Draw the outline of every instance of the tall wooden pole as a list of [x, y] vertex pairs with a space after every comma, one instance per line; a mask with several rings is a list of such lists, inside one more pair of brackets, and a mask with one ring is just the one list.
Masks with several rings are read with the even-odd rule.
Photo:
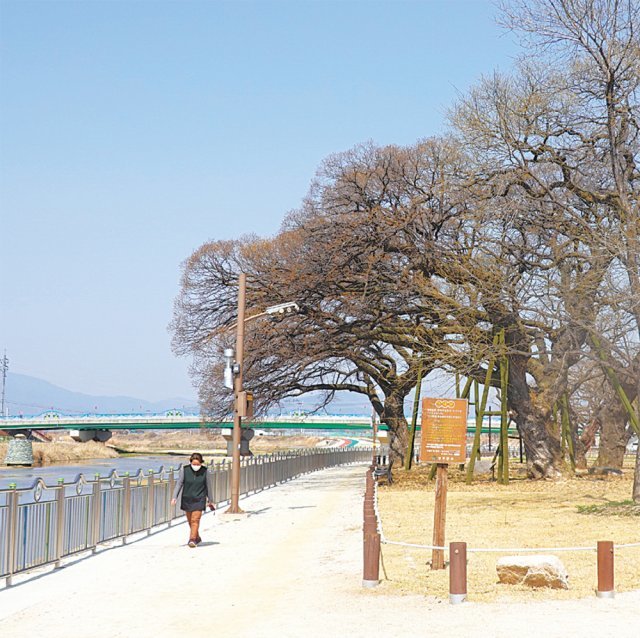
[[240, 455], [241, 433], [241, 422], [239, 400], [239, 396], [243, 389], [244, 330], [245, 326], [246, 275], [241, 273], [239, 277], [238, 302], [237, 328], [235, 360], [239, 367], [239, 373], [235, 376], [234, 385], [234, 410], [232, 444], [233, 444], [232, 457], [231, 484], [231, 492], [230, 505], [226, 513], [243, 513], [239, 506], [240, 480]]

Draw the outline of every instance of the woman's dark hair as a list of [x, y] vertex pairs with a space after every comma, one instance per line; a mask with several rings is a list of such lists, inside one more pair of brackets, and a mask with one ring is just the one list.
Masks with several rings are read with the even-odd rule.
[[203, 455], [197, 452], [193, 452], [190, 457], [190, 461], [197, 460], [202, 464], [204, 464]]

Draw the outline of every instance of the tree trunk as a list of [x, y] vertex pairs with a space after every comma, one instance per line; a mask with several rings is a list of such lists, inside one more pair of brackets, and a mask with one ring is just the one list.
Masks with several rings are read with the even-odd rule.
[[576, 469], [587, 469], [587, 460], [586, 456], [588, 452], [593, 446], [595, 442], [595, 436], [601, 426], [600, 419], [596, 416], [577, 439], [575, 449]]
[[615, 396], [604, 408], [600, 410], [599, 417], [602, 424], [599, 449], [597, 461], [597, 465], [601, 467], [609, 467], [621, 469], [623, 465], [625, 451], [631, 435], [631, 431], [627, 427], [628, 415], [618, 399]]
[[562, 460], [562, 454], [559, 440], [552, 435], [553, 426], [551, 417], [552, 410], [550, 405], [544, 409], [540, 406], [536, 406], [531, 400], [529, 387], [526, 378], [526, 361], [524, 357], [512, 356], [510, 360], [510, 370], [508, 392], [508, 406], [515, 414], [515, 419], [521, 434], [526, 454], [528, 476], [533, 479], [554, 478], [559, 477]]
[[408, 444], [408, 424], [404, 412], [404, 396], [390, 395], [385, 398], [383, 413], [380, 420], [387, 424], [389, 429], [389, 439], [390, 459], [394, 461], [394, 465], [401, 466], [404, 462]]

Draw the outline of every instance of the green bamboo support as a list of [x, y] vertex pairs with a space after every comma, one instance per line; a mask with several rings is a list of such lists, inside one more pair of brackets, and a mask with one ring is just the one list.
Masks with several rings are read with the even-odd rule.
[[422, 360], [419, 361], [416, 386], [414, 400], [409, 442], [408, 447], [408, 452], [405, 458], [405, 470], [411, 470], [415, 446], [415, 437], [417, 425], [417, 418], [421, 391], [423, 368]]
[[601, 362], [601, 365], [613, 388], [620, 399], [628, 415], [630, 423], [636, 435], [640, 437], [640, 423], [636, 412], [631, 402], [628, 398], [614, 370], [607, 364], [607, 360], [598, 337], [592, 334], [590, 337], [591, 341], [595, 347]]
[[472, 385], [474, 379], [472, 377], [468, 377], [466, 381], [464, 386], [462, 390], [458, 395], [457, 398], [468, 398], [469, 396]]
[[[476, 458], [480, 458], [480, 446], [482, 427], [490, 386], [491, 378], [495, 364], [495, 358], [492, 358], [488, 364], [484, 382], [482, 397], [478, 401], [478, 386], [476, 381], [476, 430], [470, 460], [467, 468], [466, 483], [470, 485], [473, 481], [473, 476]], [[497, 335], [494, 338], [494, 346], [497, 345]]]
[[503, 329], [499, 334], [499, 343], [501, 347], [500, 366], [501, 398], [500, 447], [500, 452], [498, 460], [498, 482], [502, 484], [509, 484], [509, 457], [508, 434], [507, 395], [508, 390], [509, 368], [509, 361], [506, 352], [505, 334]]
[[562, 439], [562, 451], [564, 455], [565, 449], [568, 453], [572, 469], [575, 470], [576, 465], [575, 460], [575, 454], [571, 429], [569, 402], [567, 393], [563, 393], [561, 400]]

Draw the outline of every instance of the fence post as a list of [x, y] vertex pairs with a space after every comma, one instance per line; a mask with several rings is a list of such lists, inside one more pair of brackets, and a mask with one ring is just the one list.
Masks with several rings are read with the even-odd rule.
[[376, 587], [379, 583], [380, 543], [380, 536], [377, 530], [377, 525], [374, 507], [374, 493], [373, 476], [370, 470], [366, 475], [366, 484], [363, 511], [363, 576], [362, 587], [367, 588]]
[[64, 540], [65, 507], [65, 492], [64, 479], [62, 478], [57, 479], [56, 508], [56, 536], [55, 557], [56, 559], [54, 567], [58, 569], [61, 565], [61, 559], [64, 554]]
[[147, 517], [146, 524], [146, 531], [148, 537], [151, 532], [151, 528], [153, 524], [155, 517], [155, 507], [154, 484], [154, 474], [153, 470], [148, 470], [148, 479], [147, 483], [148, 489]]
[[449, 545], [450, 571], [449, 575], [450, 585], [449, 589], [450, 593], [449, 599], [451, 604], [458, 604], [464, 602], [467, 597], [467, 545], [463, 542], [451, 542]]
[[7, 493], [8, 505], [7, 512], [8, 516], [7, 521], [6, 553], [7, 563], [7, 568], [6, 587], [12, 586], [13, 575], [15, 571], [16, 555], [16, 547], [18, 518], [18, 496], [16, 483], [10, 483], [9, 487], [12, 491]]
[[613, 598], [615, 594], [614, 587], [614, 547], [612, 541], [597, 541], [597, 570], [598, 584], [596, 594], [598, 598]]
[[127, 543], [127, 537], [130, 533], [131, 529], [131, 481], [129, 472], [125, 472], [123, 478], [124, 497], [123, 500], [123, 514], [122, 519], [123, 523], [123, 527], [122, 531], [123, 535], [123, 544]]
[[96, 473], [94, 476], [94, 480], [92, 492], [92, 536], [91, 541], [92, 549], [92, 553], [96, 553], [100, 537], [100, 525], [101, 503], [101, 493], [100, 474]]
[[171, 527], [174, 516], [175, 508], [171, 505], [171, 501], [173, 496], [173, 492], [175, 488], [175, 479], [174, 475], [173, 466], [170, 466], [169, 471], [166, 501], [167, 513], [167, 517], [168, 527]]

